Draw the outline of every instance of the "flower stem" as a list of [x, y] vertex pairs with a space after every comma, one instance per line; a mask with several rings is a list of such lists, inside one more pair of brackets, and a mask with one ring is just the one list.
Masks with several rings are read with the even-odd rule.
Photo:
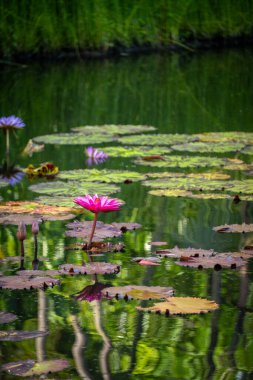
[[94, 218], [91, 232], [87, 246], [87, 249], [90, 249], [91, 245], [95, 230], [97, 221], [97, 215], [99, 214], [95, 213], [94, 214]]
[[6, 129], [6, 154], [8, 157], [10, 150], [10, 142], [9, 129]]

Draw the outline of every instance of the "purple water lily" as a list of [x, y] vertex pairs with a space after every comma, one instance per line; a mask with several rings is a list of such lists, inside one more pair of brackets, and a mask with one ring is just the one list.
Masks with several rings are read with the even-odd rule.
[[5, 129], [19, 129], [25, 127], [25, 124], [22, 119], [16, 116], [12, 115], [10, 116], [5, 116], [0, 118], [0, 128]]
[[90, 146], [91, 147], [87, 147], [85, 151], [86, 151], [86, 155], [88, 156], [88, 160], [86, 162], [88, 166], [92, 165], [93, 164], [97, 165], [103, 163], [108, 157], [108, 156], [105, 152], [97, 150], [97, 149]]
[[6, 153], [8, 157], [10, 149], [9, 131], [12, 130], [17, 129], [21, 129], [26, 126], [22, 119], [14, 115], [10, 115], [12, 116], [4, 116], [0, 118], [0, 129], [1, 129], [5, 132], [6, 136]]
[[13, 186], [17, 183], [18, 183], [24, 178], [25, 174], [20, 168], [16, 167], [13, 165], [9, 166], [5, 161], [3, 165], [4, 166], [0, 167], [0, 179], [6, 182], [10, 185]]

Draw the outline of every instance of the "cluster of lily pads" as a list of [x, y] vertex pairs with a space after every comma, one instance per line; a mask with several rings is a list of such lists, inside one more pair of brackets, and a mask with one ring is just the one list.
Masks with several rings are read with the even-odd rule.
[[[117, 298], [145, 300], [162, 300], [149, 307], [137, 306], [137, 310], [160, 313], [165, 315], [203, 313], [217, 309], [218, 305], [212, 300], [190, 297], [174, 297], [174, 289], [168, 287], [131, 285], [119, 287], [112, 287], [97, 283], [97, 274], [116, 274], [121, 270], [118, 265], [106, 262], [95, 262], [94, 257], [98, 254], [123, 251], [124, 247], [122, 243], [113, 244], [105, 240], [109, 238], [120, 238], [123, 232], [141, 227], [139, 224], [123, 223], [106, 224], [97, 220], [98, 213], [119, 210], [124, 201], [106, 196], [120, 190], [119, 184], [141, 181], [143, 185], [152, 189], [148, 193], [157, 196], [173, 196], [212, 199], [227, 198], [237, 201], [253, 199], [253, 179], [236, 180], [231, 178], [231, 173], [236, 170], [244, 176], [252, 176], [253, 164], [249, 161], [253, 151], [253, 133], [235, 132], [193, 134], [155, 134], [155, 127], [136, 125], [107, 125], [103, 126], [86, 126], [73, 128], [70, 133], [46, 135], [34, 138], [29, 144], [29, 154], [38, 151], [45, 144], [80, 144], [86, 146], [86, 155], [91, 159], [87, 164], [99, 164], [112, 157], [134, 158], [134, 164], [149, 168], [156, 168], [160, 171], [140, 173], [136, 171], [118, 170], [79, 169], [68, 171], [60, 171], [54, 164], [46, 163], [37, 168], [30, 166], [22, 171], [32, 178], [53, 178], [53, 181], [30, 185], [28, 189], [41, 195], [32, 202], [21, 201], [0, 203], [0, 224], [19, 224], [18, 237], [21, 243], [21, 263], [25, 260], [22, 243], [26, 236], [24, 225], [32, 225], [36, 244], [39, 223], [49, 220], [68, 220], [80, 214], [80, 206], [94, 213], [94, 221], [76, 221], [67, 224], [66, 236], [81, 238], [83, 242], [75, 247], [88, 253], [89, 261], [83, 265], [63, 264], [58, 269], [48, 270], [39, 270], [38, 265], [32, 270], [25, 270], [23, 263], [15, 276], [0, 276], [0, 287], [7, 289], [42, 289], [59, 284], [61, 276], [92, 275], [95, 283], [82, 290], [75, 298], [79, 301], [88, 301]], [[198, 268], [213, 268], [217, 270], [224, 268], [234, 269], [247, 265], [247, 260], [253, 256], [253, 247], [246, 247], [241, 252], [217, 253], [212, 250], [206, 250], [189, 248], [185, 249], [175, 247], [171, 249], [158, 249], [154, 256], [134, 258], [133, 262], [142, 265], [160, 265], [161, 258], [177, 259], [176, 265]], [[28, 361], [5, 364], [3, 369], [10, 373], [28, 376], [44, 373], [42, 367], [66, 368], [69, 363], [38, 363]], [[26, 339], [41, 336], [46, 332], [6, 330], [0, 332], [0, 340], [5, 341]], [[216, 226], [214, 230], [221, 233], [253, 231], [253, 224]], [[246, 155], [246, 161], [235, 157], [212, 156], [213, 152], [219, 154], [231, 152]], [[16, 317], [4, 312], [0, 316], [0, 322], [9, 322]], [[101, 152], [89, 144], [112, 143], [118, 145], [106, 146]], [[166, 168], [179, 169], [177, 172], [161, 171]], [[96, 194], [91, 196], [80, 197], [80, 194]], [[203, 168], [211, 168], [211, 171], [203, 172]], [[0, 186], [6, 185], [6, 181], [1, 181]], [[159, 246], [159, 241], [151, 244]]]

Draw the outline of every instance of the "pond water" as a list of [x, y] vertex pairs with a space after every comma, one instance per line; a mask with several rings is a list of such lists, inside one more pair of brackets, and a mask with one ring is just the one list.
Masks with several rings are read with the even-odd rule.
[[[159, 247], [151, 247], [148, 242], [161, 241], [166, 242], [165, 248], [193, 248], [212, 249], [217, 252], [236, 252], [253, 243], [253, 233], [218, 233], [212, 230], [214, 226], [237, 223], [252, 223], [252, 201], [236, 202], [231, 199], [195, 199], [187, 197], [160, 197], [149, 193], [150, 188], [140, 182], [128, 183], [119, 183], [120, 191], [112, 195], [126, 201], [120, 212], [99, 214], [99, 220], [106, 222], [132, 222], [141, 224], [142, 228], [125, 233], [121, 239], [125, 245], [125, 252], [104, 254], [92, 260], [116, 263], [122, 267], [118, 274], [98, 275], [98, 281], [108, 286], [140, 285], [173, 287], [177, 296], [201, 297], [216, 301], [220, 306], [215, 312], [197, 315], [172, 315], [168, 317], [136, 310], [137, 305], [152, 305], [153, 301], [124, 300], [78, 301], [73, 296], [95, 282], [92, 276], [61, 276], [61, 285], [45, 290], [1, 290], [0, 309], [18, 315], [18, 320], [0, 326], [2, 330], [49, 331], [47, 336], [16, 342], [2, 342], [1, 364], [31, 359], [40, 362], [44, 360], [65, 359], [69, 362], [69, 368], [42, 378], [77, 379], [216, 379], [251, 379], [253, 375], [253, 282], [252, 259], [242, 269], [202, 270], [175, 265], [175, 259], [163, 258], [159, 266], [144, 266], [131, 262], [132, 257], [152, 256]], [[84, 145], [45, 145], [44, 151], [35, 153], [30, 157], [21, 154], [29, 139], [37, 136], [61, 132], [69, 132], [71, 128], [84, 125], [123, 124], [155, 126], [159, 133], [180, 133], [193, 134], [207, 132], [240, 131], [253, 132], [253, 78], [252, 74], [253, 52], [248, 50], [227, 50], [188, 55], [154, 55], [138, 57], [123, 57], [118, 60], [93, 61], [74, 63], [15, 65], [1, 68], [0, 115], [18, 114], [25, 121], [26, 127], [11, 137], [10, 162], [25, 168], [29, 164], [37, 166], [46, 161], [54, 162], [61, 170], [87, 169]], [[38, 257], [49, 260], [40, 262], [39, 269], [56, 269], [62, 263], [81, 264], [89, 258], [85, 251], [65, 249], [73, 242], [83, 240], [65, 237], [66, 221], [49, 221], [42, 223], [38, 236]], [[2, 201], [34, 200], [39, 195], [27, 188], [38, 181], [24, 178], [20, 183], [0, 189]], [[20, 247], [16, 237], [17, 225], [0, 225], [1, 258], [19, 255]], [[172, 170], [136, 165], [133, 158], [111, 157], [94, 169], [116, 169], [142, 172]], [[33, 237], [28, 225], [25, 243], [25, 267], [32, 270], [33, 250]], [[17, 271], [20, 263], [9, 261], [0, 264], [1, 273], [11, 275]], [[242, 159], [249, 163], [253, 157], [232, 153], [210, 155], [214, 156]], [[240, 171], [227, 172], [234, 179], [244, 178]], [[91, 214], [84, 213], [77, 216], [76, 220], [91, 220]], [[1, 135], [1, 159], [4, 160], [5, 142]], [[95, 145], [102, 149], [119, 143], [114, 142]], [[3, 371], [1, 379], [19, 378]], [[191, 168], [174, 170], [178, 172], [191, 173]]]

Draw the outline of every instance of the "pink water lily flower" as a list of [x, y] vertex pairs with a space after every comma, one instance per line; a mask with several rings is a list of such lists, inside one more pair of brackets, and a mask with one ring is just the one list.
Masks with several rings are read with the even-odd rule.
[[96, 194], [92, 196], [87, 194], [86, 196], [82, 197], [76, 197], [74, 200], [75, 203], [88, 210], [94, 213], [94, 219], [91, 232], [87, 246], [88, 250], [90, 248], [95, 230], [97, 221], [97, 216], [99, 212], [105, 212], [116, 211], [120, 210], [120, 206], [121, 206], [125, 203], [116, 198], [109, 198], [106, 196], [102, 196], [100, 197]]
[[90, 146], [86, 148], [86, 155], [89, 157], [96, 159], [104, 159], [108, 158], [108, 156], [105, 152], [97, 150], [97, 149]]
[[104, 212], [117, 211], [119, 210], [121, 205], [124, 203], [116, 198], [109, 198], [106, 196], [102, 196], [100, 197], [96, 194], [92, 196], [88, 195], [84, 196], [86, 197], [81, 197], [81, 196], [74, 199], [74, 202], [79, 205], [88, 210], [94, 213]]

